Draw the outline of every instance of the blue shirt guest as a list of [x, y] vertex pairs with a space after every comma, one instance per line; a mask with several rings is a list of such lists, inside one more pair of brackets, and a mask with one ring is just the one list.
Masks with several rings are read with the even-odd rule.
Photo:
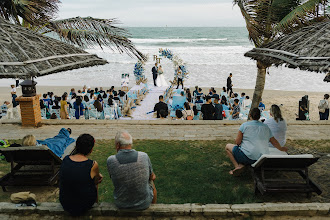
[[78, 137], [76, 144], [76, 154], [70, 156], [66, 156], [63, 160], [60, 170], [60, 188], [59, 199], [62, 206], [64, 210], [68, 212], [74, 216], [78, 216], [90, 209], [97, 200], [98, 196], [97, 185], [102, 182], [103, 177], [100, 173], [98, 163], [95, 161], [88, 159], [88, 157], [92, 152], [94, 146], [95, 140], [91, 135], [87, 134], [83, 134]]
[[282, 147], [279, 143], [274, 137], [271, 131], [267, 125], [259, 121], [261, 114], [259, 108], [253, 108], [250, 113], [250, 117], [254, 120], [243, 123], [239, 129], [239, 131], [235, 141], [237, 145], [231, 144], [227, 144], [225, 149], [229, 158], [233, 164], [235, 168], [229, 172], [232, 175], [236, 176], [241, 174], [245, 165], [249, 165], [254, 163], [264, 154], [269, 154], [269, 149], [268, 144], [269, 142], [280, 151], [287, 151], [287, 147]]
[[107, 165], [108, 171], [114, 186], [114, 193], [113, 191], [115, 205], [120, 209], [126, 209], [143, 210], [148, 208], [151, 203], [156, 203], [157, 199], [157, 192], [153, 181], [156, 179], [156, 175], [154, 174], [150, 160], [147, 154], [143, 152], [135, 151], [132, 147], [133, 143], [131, 135], [126, 131], [118, 131], [115, 137], [115, 146], [118, 153], [107, 158]]

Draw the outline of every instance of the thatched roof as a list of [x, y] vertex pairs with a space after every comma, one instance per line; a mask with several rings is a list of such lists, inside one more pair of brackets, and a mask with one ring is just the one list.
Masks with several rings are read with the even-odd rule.
[[42, 35], [21, 26], [12, 24], [0, 18], [0, 78], [26, 78], [30, 76], [41, 76], [63, 71], [85, 67], [107, 64], [107, 61], [76, 47]]
[[245, 54], [247, 57], [264, 62], [265, 64], [278, 66], [284, 64], [288, 67], [293, 68], [297, 68], [304, 70], [329, 73], [330, 71], [330, 20], [325, 22], [317, 23], [313, 25], [303, 28], [287, 36], [281, 37], [262, 48], [255, 48]]

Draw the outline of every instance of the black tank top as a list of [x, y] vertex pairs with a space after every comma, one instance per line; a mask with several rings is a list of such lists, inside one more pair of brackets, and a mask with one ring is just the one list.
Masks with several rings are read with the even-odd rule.
[[97, 191], [95, 183], [93, 179], [91, 179], [90, 173], [93, 165], [93, 161], [89, 159], [85, 161], [79, 162], [72, 161], [67, 155], [63, 160], [60, 170], [60, 201], [64, 209], [73, 215], [79, 215], [91, 208], [95, 202], [97, 197]]

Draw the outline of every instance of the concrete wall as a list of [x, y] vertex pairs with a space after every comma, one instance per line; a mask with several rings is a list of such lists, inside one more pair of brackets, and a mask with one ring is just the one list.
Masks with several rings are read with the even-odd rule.
[[112, 203], [101, 203], [93, 208], [83, 216], [72, 218], [64, 211], [59, 203], [41, 203], [37, 208], [29, 207], [16, 207], [16, 205], [11, 203], [0, 203], [0, 219], [3, 220], [32, 220], [36, 219], [40, 220], [75, 219], [146, 219], [330, 219], [330, 203], [267, 203], [245, 204], [227, 205], [229, 204], [209, 204], [205, 205], [197, 204], [158, 204], [152, 205], [148, 210], [140, 211], [118, 210]]

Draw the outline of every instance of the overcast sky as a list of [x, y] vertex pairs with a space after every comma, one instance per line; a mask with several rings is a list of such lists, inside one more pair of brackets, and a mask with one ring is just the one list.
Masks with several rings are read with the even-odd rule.
[[170, 26], [168, 27], [187, 26], [191, 27], [210, 26], [225, 26], [229, 27], [246, 26], [239, 9], [238, 6], [233, 6], [232, 0], [62, 0], [62, 4], [60, 6], [59, 18], [66, 18], [79, 16], [83, 17], [88, 16], [99, 18], [117, 18], [126, 26], [133, 26], [138, 27], [142, 26], [147, 27]]

